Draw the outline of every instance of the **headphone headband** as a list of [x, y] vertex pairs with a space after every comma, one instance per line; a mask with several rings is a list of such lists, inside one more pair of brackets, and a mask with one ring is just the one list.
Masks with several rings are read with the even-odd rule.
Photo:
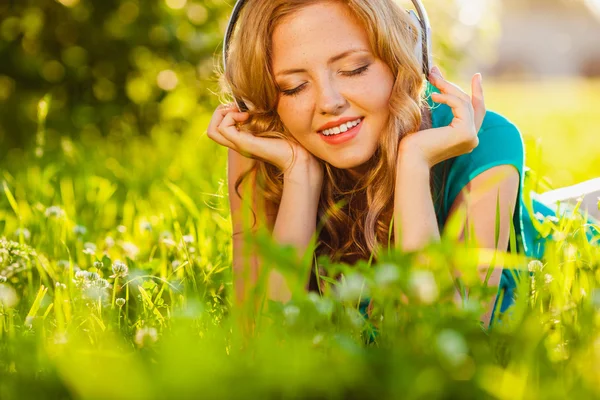
[[[430, 70], [433, 65], [432, 54], [431, 50], [432, 48], [431, 27], [427, 13], [424, 6], [420, 0], [411, 0], [418, 14], [411, 10], [407, 10], [412, 19], [420, 26], [421, 39], [417, 44], [417, 52], [421, 54], [423, 73], [428, 80]], [[227, 68], [227, 54], [229, 47], [229, 43], [239, 16], [241, 9], [248, 0], [237, 0], [232, 12], [225, 35], [223, 50], [223, 67], [225, 72]], [[244, 103], [236, 99], [240, 111], [244, 111], [248, 110]]]

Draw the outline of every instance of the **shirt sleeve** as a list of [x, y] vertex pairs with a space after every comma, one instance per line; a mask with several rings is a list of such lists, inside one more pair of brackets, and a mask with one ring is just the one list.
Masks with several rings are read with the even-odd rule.
[[455, 158], [449, 170], [446, 185], [445, 215], [446, 215], [460, 192], [472, 179], [488, 169], [501, 165], [513, 165], [519, 173], [521, 187], [523, 181], [524, 165], [525, 160], [524, 151], [524, 145], [521, 133], [515, 125], [502, 116], [492, 111], [487, 111], [483, 124], [478, 134], [479, 144], [471, 153], [464, 154]]

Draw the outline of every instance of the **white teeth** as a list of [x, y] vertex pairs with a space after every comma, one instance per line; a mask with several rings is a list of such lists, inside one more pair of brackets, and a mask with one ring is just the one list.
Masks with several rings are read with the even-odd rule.
[[322, 134], [328, 136], [333, 134], [337, 134], [342, 133], [347, 131], [353, 127], [358, 125], [361, 121], [363, 119], [357, 119], [357, 120], [345, 123], [340, 125], [340, 126], [322, 131]]

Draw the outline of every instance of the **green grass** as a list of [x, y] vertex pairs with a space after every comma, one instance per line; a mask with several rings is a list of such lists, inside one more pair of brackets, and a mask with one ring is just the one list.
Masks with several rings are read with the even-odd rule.
[[[423, 266], [413, 254], [391, 253], [375, 266], [360, 262], [354, 269], [320, 260], [329, 277], [343, 271], [345, 280], [338, 284], [330, 280], [322, 297], [293, 286], [294, 300], [287, 305], [270, 304], [268, 312], [254, 314], [231, 306], [231, 234], [225, 178], [225, 151], [203, 135], [210, 116], [201, 114], [180, 138], [170, 134], [168, 125], [155, 129], [150, 138], [105, 139], [86, 133], [77, 143], [45, 130], [40, 120], [41, 149], [11, 152], [2, 163], [3, 194], [0, 200], [0, 228], [5, 239], [0, 244], [0, 306], [0, 399], [67, 398], [95, 399], [116, 398], [410, 398], [590, 398], [600, 396], [600, 290], [600, 246], [591, 246], [583, 234], [585, 227], [579, 216], [543, 221], [545, 233], [555, 238], [541, 263], [513, 255], [497, 256], [494, 262], [527, 270], [518, 287], [518, 299], [510, 314], [501, 315], [490, 332], [481, 328], [478, 321], [484, 302], [496, 294], [478, 283], [473, 267], [492, 255], [460, 246], [449, 228], [440, 243], [425, 249], [430, 262]], [[565, 85], [553, 90], [539, 85], [497, 86], [489, 83], [488, 108], [502, 112], [519, 125], [528, 140], [543, 137], [542, 160], [567, 158], [564, 145], [581, 142], [585, 153], [573, 154], [570, 177], [549, 169], [552, 181], [568, 183], [592, 177], [600, 157], [593, 144], [593, 122], [599, 118], [590, 104], [598, 104], [597, 83], [582, 84], [589, 108], [568, 107]], [[272, 244], [266, 235], [258, 237], [267, 266], [290, 276], [303, 267], [289, 249]], [[454, 289], [448, 267], [460, 268], [471, 293], [459, 308], [450, 299]], [[359, 300], [368, 294], [376, 305], [368, 322], [357, 311]], [[379, 328], [373, 344], [365, 343], [374, 325]], [[545, 145], [560, 135], [571, 139], [558, 145]], [[261, 299], [266, 288], [259, 283], [253, 294]], [[252, 335], [248, 331], [248, 319], [256, 325]], [[527, 110], [540, 99], [545, 106]], [[548, 95], [554, 92], [564, 93], [560, 99]], [[590, 163], [579, 171], [578, 161]]]

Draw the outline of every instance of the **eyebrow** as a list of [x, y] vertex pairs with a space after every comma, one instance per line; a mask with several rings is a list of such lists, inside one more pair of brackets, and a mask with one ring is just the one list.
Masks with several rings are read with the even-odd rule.
[[[352, 49], [339, 54], [335, 56], [334, 56], [328, 60], [328, 65], [332, 64], [333, 63], [354, 53], [369, 52], [368, 50], [362, 49]], [[289, 70], [284, 70], [277, 73], [276, 76], [288, 75], [298, 73], [306, 72], [306, 69], [287, 69]]]

